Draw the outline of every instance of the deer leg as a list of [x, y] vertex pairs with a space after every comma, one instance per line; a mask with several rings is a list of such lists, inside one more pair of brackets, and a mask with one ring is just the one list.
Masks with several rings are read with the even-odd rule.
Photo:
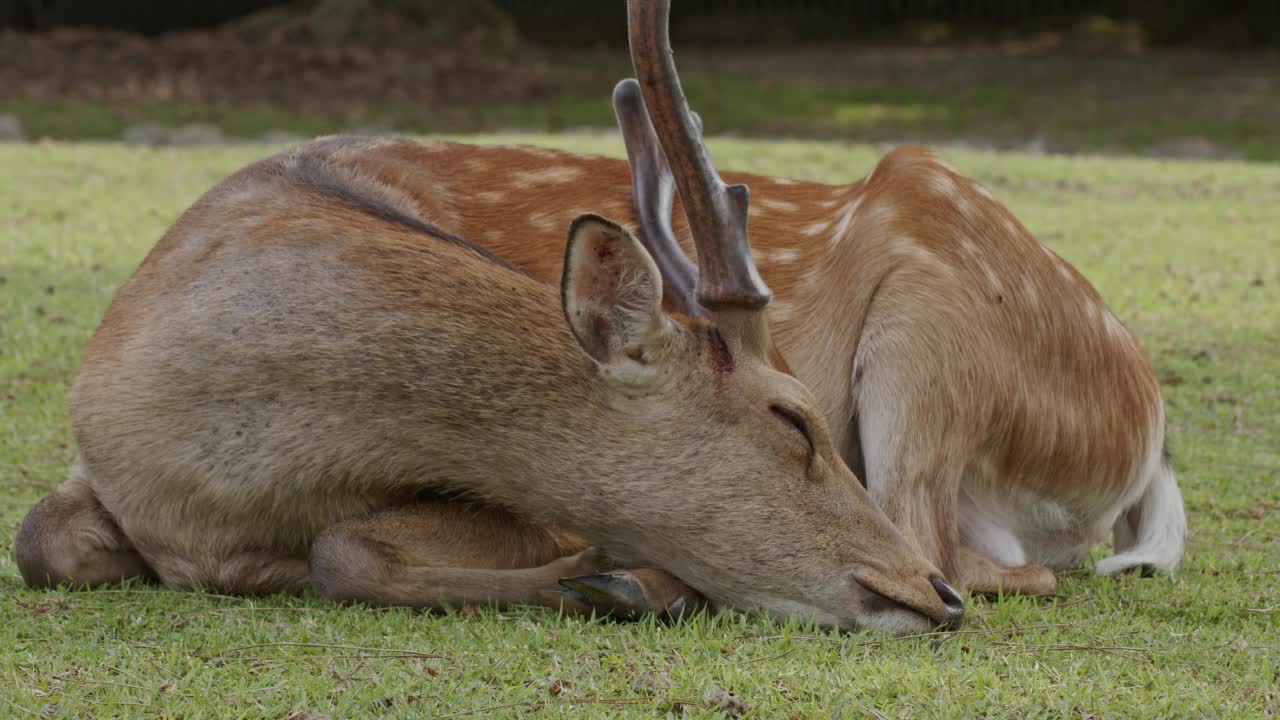
[[1052, 596], [1056, 590], [1056, 577], [1052, 569], [1042, 565], [1032, 563], [1015, 566], [1002, 565], [970, 547], [962, 545], [958, 549], [955, 558], [956, 585], [967, 592], [989, 595], [1010, 594], [1024, 594], [1042, 596]]
[[707, 601], [701, 594], [673, 576], [660, 569], [642, 568], [631, 570], [620, 570], [601, 574], [566, 578], [560, 581], [567, 595], [581, 605], [590, 607], [598, 614], [623, 619], [636, 619], [649, 612], [657, 613], [662, 619], [679, 620], [708, 605]]
[[311, 584], [319, 594], [334, 601], [438, 609], [468, 605], [490, 605], [502, 608], [521, 605], [577, 608], [557, 591], [560, 578], [608, 570], [604, 556], [575, 538], [536, 525], [502, 510], [434, 499], [402, 506], [344, 522], [324, 530], [312, 545], [310, 556]]
[[337, 601], [434, 609], [481, 604], [502, 608], [522, 605], [541, 606], [576, 614], [612, 614], [629, 619], [646, 610], [669, 612], [692, 606], [697, 594], [662, 571], [647, 569], [599, 574], [614, 568], [603, 554], [568, 534], [544, 528], [502, 510], [436, 500], [402, 506], [338, 524], [324, 531], [312, 546], [310, 560], [311, 583], [320, 595]]
[[[1056, 580], [1053, 571], [1043, 565], [1031, 564], [1006, 565], [995, 560], [961, 539], [959, 489], [962, 473], [961, 462], [942, 453], [931, 452], [926, 443], [915, 442], [916, 437], [887, 439], [873, 431], [863, 435], [863, 450], [866, 464], [867, 488], [878, 504], [910, 542], [943, 572], [949, 583], [962, 592], [1050, 595], [1056, 590]], [[884, 443], [878, 446], [867, 439]]]
[[881, 356], [871, 347], [861, 348], [855, 358], [854, 391], [858, 442], [867, 491], [909, 543], [942, 572], [948, 581], [962, 592], [966, 589], [958, 577], [957, 552], [960, 545], [959, 506], [966, 449], [947, 441], [959, 415], [944, 399], [918, 383], [911, 364], [891, 355]]
[[862, 436], [869, 492], [897, 527], [918, 550], [938, 567], [953, 586], [962, 592], [1050, 595], [1056, 590], [1056, 578], [1050, 568], [1035, 564], [1001, 564], [967, 542], [962, 538], [960, 485], [963, 471], [961, 461], [944, 453], [931, 450], [929, 444], [921, 441], [922, 435], [889, 438], [869, 427]]
[[35, 588], [51, 588], [61, 585], [84, 588], [116, 582], [133, 577], [154, 577], [154, 573], [98, 499], [82, 463], [77, 461], [68, 480], [36, 504], [25, 517], [14, 542], [15, 556], [21, 575], [29, 586]]
[[958, 509], [959, 515], [960, 545], [956, 559], [957, 582], [971, 592], [990, 595], [1011, 594], [1052, 595], [1056, 589], [1056, 577], [1050, 568], [1040, 564], [1028, 563], [1021, 541], [1016, 535], [962, 489]]
[[954, 502], [960, 473], [950, 466], [947, 458], [940, 457], [910, 433], [892, 434], [883, 430], [897, 426], [892, 423], [881, 423], [864, 412], [860, 417], [862, 448], [866, 476], [865, 481], [868, 492], [907, 540], [923, 555], [938, 567], [952, 584], [956, 583], [954, 557], [959, 538]]

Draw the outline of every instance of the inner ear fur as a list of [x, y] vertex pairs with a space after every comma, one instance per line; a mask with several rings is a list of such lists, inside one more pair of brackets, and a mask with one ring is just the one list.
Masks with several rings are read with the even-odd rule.
[[585, 214], [576, 218], [570, 226], [561, 285], [562, 306], [567, 323], [582, 349], [600, 364], [633, 363], [648, 364], [656, 347], [668, 331], [670, 322], [662, 308], [662, 278], [656, 265], [641, 243], [623, 227], [595, 214]]

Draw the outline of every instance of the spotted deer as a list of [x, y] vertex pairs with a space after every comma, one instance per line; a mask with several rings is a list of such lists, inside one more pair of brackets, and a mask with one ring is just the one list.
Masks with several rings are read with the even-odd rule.
[[[89, 344], [71, 389], [68, 407], [78, 454], [69, 479], [28, 512], [14, 544], [17, 564], [28, 585], [89, 587], [141, 575], [175, 588], [251, 594], [314, 590], [333, 600], [433, 608], [475, 603], [629, 612], [651, 606], [677, 615], [696, 601], [843, 626], [916, 631], [960, 622], [965, 602], [883, 513], [842, 460], [817, 399], [769, 360], [768, 290], [755, 268], [746, 238], [747, 191], [721, 182], [696, 132], [686, 124], [662, 129], [686, 199], [700, 274], [687, 289], [661, 273], [682, 251], [670, 237], [648, 236], [647, 247], [624, 228], [591, 213], [566, 213], [550, 194], [524, 208], [484, 194], [515, 191], [476, 181], [512, 156], [530, 188], [592, 183], [597, 162], [603, 188], [616, 186], [618, 163], [541, 154], [393, 140], [322, 139], [252, 164], [213, 187], [177, 220], [118, 292]], [[537, 248], [542, 265], [492, 249]], [[548, 242], [555, 226], [568, 224], [568, 241]]]
[[[1186, 525], [1182, 499], [1164, 442], [1164, 410], [1158, 381], [1138, 343], [1083, 275], [1037, 239], [987, 189], [924, 149], [904, 145], [887, 154], [859, 181], [837, 185], [725, 172], [727, 182], [751, 186], [751, 242], [761, 275], [778, 295], [767, 306], [770, 362], [808, 387], [841, 455], [908, 540], [963, 591], [1050, 594], [1057, 588], [1054, 570], [1077, 567], [1110, 531], [1116, 552], [1094, 566], [1103, 575], [1135, 569], [1173, 571], [1184, 556]], [[364, 157], [370, 167], [398, 165], [445, 168], [455, 185], [469, 190], [451, 203], [447, 226], [474, 238], [534, 277], [552, 280], [559, 271], [557, 226], [589, 207], [623, 220], [650, 249], [663, 271], [667, 306], [689, 317], [704, 316], [692, 291], [699, 275], [684, 253], [695, 246], [700, 224], [720, 219], [690, 183], [689, 163], [708, 162], [701, 145], [687, 143], [700, 129], [681, 92], [667, 40], [668, 2], [630, 2], [630, 37], [637, 78], [620, 83], [613, 98], [629, 161], [531, 147], [386, 140], [367, 144]], [[644, 603], [655, 592], [625, 573], [613, 573], [614, 585], [599, 602]]]

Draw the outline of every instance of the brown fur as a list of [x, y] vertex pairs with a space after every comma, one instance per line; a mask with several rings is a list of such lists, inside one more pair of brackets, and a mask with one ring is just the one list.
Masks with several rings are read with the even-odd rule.
[[[775, 366], [791, 372], [811, 389], [845, 458], [854, 468], [866, 468], [869, 436], [880, 438], [863, 478], [892, 518], [930, 559], [961, 585], [991, 591], [991, 568], [961, 562], [960, 494], [1026, 498], [1019, 509], [1028, 559], [1064, 568], [1078, 564], [1147, 482], [1143, 464], [1161, 449], [1163, 411], [1158, 384], [1142, 350], [1081, 275], [1037, 241], [996, 199], [925, 151], [905, 146], [887, 155], [865, 179], [844, 187], [724, 172], [726, 183], [746, 183], [752, 190], [751, 239], [759, 270], [777, 298], [770, 308]], [[360, 163], [376, 174], [427, 162], [447, 169], [456, 232], [479, 241], [535, 278], [551, 281], [557, 276], [558, 227], [584, 208], [598, 208], [637, 230], [628, 167], [623, 161], [537, 148], [398, 141], [364, 151]], [[693, 248], [678, 197], [672, 227], [687, 253]], [[1034, 581], [1003, 588], [1045, 593], [1053, 587], [1035, 570]], [[1042, 511], [1057, 515], [1046, 524], [1033, 516]], [[972, 580], [964, 577], [964, 566], [974, 567]]]
[[[597, 218], [574, 220], [567, 254], [562, 254], [564, 228], [573, 220], [556, 211], [557, 245], [470, 199], [485, 186], [468, 173], [504, 169], [455, 145], [337, 139], [308, 144], [252, 165], [217, 185], [178, 219], [116, 296], [89, 346], [70, 395], [71, 426], [81, 455], [76, 476], [32, 511], [18, 540], [19, 565], [28, 583], [94, 585], [133, 573], [153, 574], [170, 587], [250, 593], [294, 592], [310, 584], [333, 599], [433, 607], [471, 602], [560, 604], [555, 579], [617, 565], [663, 568], [720, 604], [838, 625], [914, 630], [955, 619], [960, 609], [939, 595], [936, 567], [913, 551], [842, 463], [818, 406], [802, 385], [740, 346], [738, 335], [700, 323], [689, 325], [661, 310], [661, 277], [640, 244], [625, 231]], [[504, 168], [532, 186], [551, 178], [528, 150], [528, 169]], [[773, 409], [780, 406], [809, 427], [811, 444]], [[88, 535], [94, 542], [69, 545], [59, 537]]]

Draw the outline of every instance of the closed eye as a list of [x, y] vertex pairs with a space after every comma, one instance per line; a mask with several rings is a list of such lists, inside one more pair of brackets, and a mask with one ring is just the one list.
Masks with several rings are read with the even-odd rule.
[[816, 452], [812, 435], [807, 422], [804, 417], [796, 412], [779, 405], [771, 405], [770, 410], [778, 418], [792, 427], [802, 435], [809, 447], [809, 454], [811, 458]]

